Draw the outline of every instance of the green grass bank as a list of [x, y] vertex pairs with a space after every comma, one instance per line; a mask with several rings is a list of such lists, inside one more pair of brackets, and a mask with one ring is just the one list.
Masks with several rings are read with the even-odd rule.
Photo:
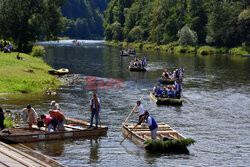
[[48, 73], [48, 69], [52, 68], [44, 62], [41, 58], [33, 57], [27, 54], [22, 53], [18, 54], [25, 60], [18, 60], [17, 57], [17, 52], [7, 53], [0, 52], [0, 93], [19, 93], [17, 92], [25, 93], [29, 93], [38, 91], [42, 91], [47, 88], [59, 87], [58, 86], [63, 83], [59, 81], [56, 77], [51, 75]]
[[144, 51], [154, 51], [167, 52], [171, 52], [177, 54], [185, 53], [188, 54], [208, 55], [245, 55], [250, 54], [250, 47], [245, 46], [232, 48], [230, 49], [222, 47], [218, 48], [217, 47], [205, 46], [199, 46], [195, 47], [191, 46], [180, 46], [178, 41], [169, 43], [170, 44], [162, 45], [158, 45], [155, 43], [140, 42], [136, 43], [132, 43], [116, 41], [106, 41], [107, 46], [108, 45], [115, 46], [125, 48], [125, 49], [130, 48], [130, 49], [135, 48], [140, 49]]

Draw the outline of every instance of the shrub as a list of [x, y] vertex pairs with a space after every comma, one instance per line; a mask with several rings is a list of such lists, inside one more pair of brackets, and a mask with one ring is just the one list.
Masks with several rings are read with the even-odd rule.
[[31, 56], [36, 57], [43, 57], [45, 54], [45, 50], [43, 46], [34, 46], [32, 49]]
[[213, 47], [207, 46], [203, 46], [199, 48], [198, 47], [197, 53], [200, 55], [211, 55], [215, 53], [215, 49]]
[[10, 128], [15, 127], [15, 123], [12, 121], [11, 120], [8, 116], [6, 119], [5, 117], [4, 124], [5, 128]]
[[244, 49], [242, 48], [244, 47], [237, 47], [230, 49], [229, 52], [231, 55], [244, 55], [249, 53]]

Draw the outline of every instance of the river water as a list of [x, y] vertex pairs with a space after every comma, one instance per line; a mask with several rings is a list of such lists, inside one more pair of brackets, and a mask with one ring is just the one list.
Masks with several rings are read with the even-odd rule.
[[[48, 112], [50, 100], [55, 100], [61, 105], [62, 111], [66, 116], [86, 121], [90, 120], [89, 103], [93, 91], [97, 92], [102, 104], [101, 117], [102, 124], [109, 127], [107, 136], [60, 141], [43, 142], [24, 144], [53, 158], [67, 166], [183, 166], [249, 166], [250, 162], [250, 66], [250, 58], [227, 56], [206, 56], [184, 55], [173, 55], [165, 53], [149, 52], [145, 53], [138, 51], [138, 58], [147, 55], [148, 59], [147, 73], [132, 72], [128, 71], [128, 63], [134, 57], [119, 57], [119, 48], [105, 46], [102, 41], [81, 41], [82, 46], [73, 46], [71, 41], [59, 41], [61, 42], [40, 43], [46, 46], [46, 55], [43, 60], [54, 68], [68, 68], [70, 73], [77, 74], [83, 78], [94, 77], [105, 82], [109, 79], [115, 79], [116, 82], [113, 89], [89, 89], [85, 82], [76, 83], [62, 86], [56, 90], [57, 96], [43, 95], [26, 95], [21, 97], [4, 99], [3, 107], [18, 112], [29, 103], [40, 113]], [[128, 115], [137, 101], [144, 94], [142, 102], [144, 108], [150, 112], [157, 122], [167, 123], [186, 137], [190, 137], [196, 140], [195, 144], [189, 147], [190, 155], [150, 154], [127, 138], [120, 146], [123, 136], [121, 132], [121, 125]], [[158, 106], [150, 100], [149, 93], [165, 67], [172, 70], [180, 65], [184, 65], [185, 69], [184, 89], [183, 94], [187, 100], [181, 107], [167, 106]], [[128, 122], [136, 122], [138, 116], [134, 113]]]

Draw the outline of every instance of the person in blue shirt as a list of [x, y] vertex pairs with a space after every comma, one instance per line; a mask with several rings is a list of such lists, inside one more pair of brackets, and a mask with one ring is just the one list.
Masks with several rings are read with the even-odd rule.
[[145, 111], [145, 115], [144, 117], [146, 124], [149, 128], [151, 132], [151, 137], [153, 140], [156, 139], [157, 134], [158, 126], [155, 120], [148, 112], [149, 111]]
[[156, 93], [156, 97], [161, 97], [162, 91], [159, 86], [158, 88], [157, 86]]
[[164, 87], [162, 93], [162, 97], [166, 98], [168, 95], [168, 90], [167, 92], [166, 87]]

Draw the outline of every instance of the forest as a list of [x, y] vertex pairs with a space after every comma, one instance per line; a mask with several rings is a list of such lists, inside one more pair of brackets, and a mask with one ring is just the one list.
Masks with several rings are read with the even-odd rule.
[[63, 7], [61, 8], [62, 14], [66, 19], [66, 23], [67, 31], [60, 35], [75, 39], [103, 39], [104, 35], [103, 21], [104, 19], [104, 10], [106, 10], [107, 6], [107, 5], [110, 0], [67, 0], [67, 1]]
[[250, 46], [250, 0], [111, 0], [105, 13], [104, 32], [106, 40], [111, 40], [131, 42], [138, 42], [145, 41], [160, 44], [167, 44], [178, 40], [183, 45], [207, 45], [221, 47], [228, 47], [228, 48], [245, 45]]

